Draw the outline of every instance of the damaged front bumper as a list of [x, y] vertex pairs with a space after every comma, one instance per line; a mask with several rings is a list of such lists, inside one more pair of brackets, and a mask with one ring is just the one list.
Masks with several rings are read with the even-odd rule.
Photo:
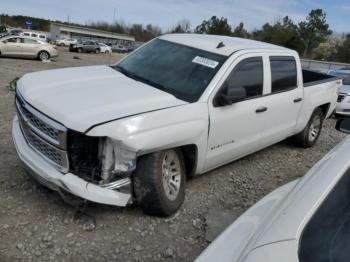
[[104, 185], [98, 185], [90, 183], [71, 173], [63, 174], [56, 169], [35, 152], [27, 143], [22, 133], [17, 117], [14, 118], [12, 129], [12, 135], [17, 154], [31, 175], [42, 184], [43, 184], [53, 190], [57, 190], [62, 189], [72, 194], [93, 202], [117, 206], [125, 206], [131, 202], [132, 198], [130, 193], [123, 193], [116, 190], [119, 188], [130, 185], [130, 179], [127, 178]]

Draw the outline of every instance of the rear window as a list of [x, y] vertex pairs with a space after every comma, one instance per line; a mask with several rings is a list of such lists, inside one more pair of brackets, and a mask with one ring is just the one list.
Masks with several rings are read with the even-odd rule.
[[350, 168], [347, 171], [331, 191], [310, 220], [304, 230], [301, 237], [299, 245], [299, 262], [346, 262], [350, 261], [349, 257], [350, 247]]
[[270, 58], [271, 74], [272, 82], [271, 91], [272, 93], [286, 91], [297, 87], [297, 73], [296, 62], [294, 57], [281, 56], [274, 56]]

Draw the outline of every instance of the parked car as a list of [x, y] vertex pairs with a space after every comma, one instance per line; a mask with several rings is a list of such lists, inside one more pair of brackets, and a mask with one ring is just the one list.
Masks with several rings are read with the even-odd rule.
[[112, 45], [111, 47], [113, 52], [122, 53], [127, 53], [128, 51], [128, 50], [125, 46], [117, 45]]
[[19, 36], [24, 32], [20, 29], [11, 29], [9, 34], [15, 36]]
[[349, 68], [345, 68], [343, 69], [333, 70], [327, 73], [333, 76], [339, 77], [343, 79], [343, 84], [340, 88], [339, 86], [337, 104], [335, 113], [338, 115], [349, 116], [350, 116], [350, 70]]
[[[348, 137], [324, 157], [302, 178], [291, 182], [277, 189], [258, 202], [242, 215], [231, 225], [197, 258], [196, 262], [207, 262], [211, 261], [232, 262], [310, 262], [331, 261], [342, 262], [349, 261], [349, 232], [350, 190], [350, 137]], [[350, 134], [350, 118], [339, 120], [337, 124], [337, 129]]]
[[48, 38], [49, 37], [45, 34], [38, 33], [32, 32], [23, 32], [19, 34], [21, 36], [25, 36], [31, 38], [37, 39], [41, 41], [47, 42]]
[[101, 53], [110, 54], [112, 53], [112, 48], [109, 46], [103, 43], [98, 43], [98, 44], [100, 47], [100, 51]]
[[78, 40], [76, 39], [68, 38], [64, 38], [66, 39], [60, 39], [56, 41], [56, 45], [61, 46], [70, 46], [72, 44], [77, 44]]
[[[91, 201], [123, 207], [135, 200], [147, 214], [167, 216], [176, 212], [184, 201], [186, 178], [206, 172], [292, 136], [296, 144], [303, 147], [311, 147], [316, 143], [322, 128], [323, 120], [331, 115], [336, 105], [337, 89], [342, 80], [326, 75], [302, 70], [297, 52], [270, 44], [243, 39], [220, 36], [185, 34], [173, 34], [159, 37], [142, 47], [113, 66], [94, 66], [52, 70], [27, 74], [18, 81], [16, 92], [18, 114], [13, 123], [13, 137], [19, 157], [32, 172], [37, 179], [53, 189], [66, 191]], [[40, 95], [35, 91], [40, 87]]]
[[8, 36], [0, 39], [0, 56], [12, 57], [31, 58], [36, 58], [43, 61], [58, 56], [58, 52], [56, 47], [45, 42], [35, 39], [27, 37], [19, 36]]
[[93, 41], [87, 40], [89, 41], [79, 41], [75, 44], [71, 44], [69, 48], [70, 51], [73, 52], [77, 52], [82, 53], [87, 52], [85, 53], [90, 53], [92, 52], [97, 54], [100, 53], [101, 48], [100, 48], [99, 44]]

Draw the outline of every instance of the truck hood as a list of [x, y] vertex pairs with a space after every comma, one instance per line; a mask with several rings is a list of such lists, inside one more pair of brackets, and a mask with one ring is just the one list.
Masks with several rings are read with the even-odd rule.
[[98, 124], [117, 119], [146, 112], [187, 104], [187, 102], [177, 99], [172, 95], [145, 84], [129, 78], [117, 71], [107, 66], [88, 66], [83, 67], [49, 70], [27, 74], [20, 79], [17, 86], [19, 92], [26, 101], [38, 110], [69, 128], [80, 132], [84, 132], [91, 127]]

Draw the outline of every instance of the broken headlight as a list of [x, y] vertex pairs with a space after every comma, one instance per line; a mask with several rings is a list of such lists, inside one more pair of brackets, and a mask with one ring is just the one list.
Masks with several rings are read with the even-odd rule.
[[111, 179], [116, 175], [122, 173], [126, 173], [134, 171], [136, 168], [136, 160], [137, 156], [136, 151], [128, 147], [122, 143], [122, 141], [115, 140], [110, 138], [107, 138], [102, 141], [100, 151], [99, 149], [102, 164], [101, 171], [101, 176], [104, 181], [107, 181]]

